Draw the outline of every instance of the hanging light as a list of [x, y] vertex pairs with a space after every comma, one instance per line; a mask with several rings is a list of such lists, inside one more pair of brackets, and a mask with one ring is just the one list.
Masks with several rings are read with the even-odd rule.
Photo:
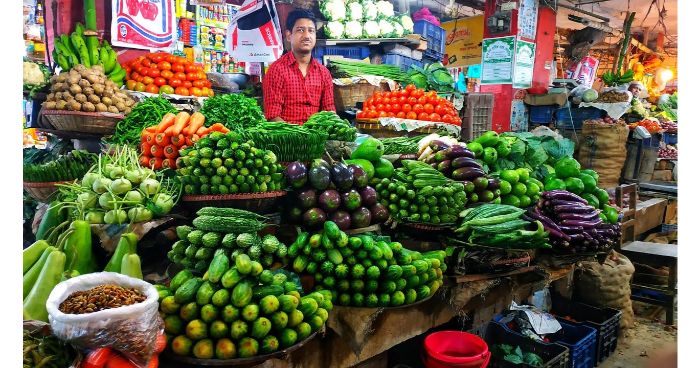
[[660, 81], [664, 84], [671, 80], [673, 77], [673, 73], [670, 69], [660, 68], [657, 73]]

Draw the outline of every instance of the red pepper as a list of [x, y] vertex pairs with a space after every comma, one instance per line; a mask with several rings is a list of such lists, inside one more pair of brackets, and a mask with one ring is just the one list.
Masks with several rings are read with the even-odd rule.
[[103, 368], [108, 360], [112, 357], [113, 353], [112, 349], [107, 347], [106, 347], [93, 350], [88, 354], [82, 364], [81, 368]]

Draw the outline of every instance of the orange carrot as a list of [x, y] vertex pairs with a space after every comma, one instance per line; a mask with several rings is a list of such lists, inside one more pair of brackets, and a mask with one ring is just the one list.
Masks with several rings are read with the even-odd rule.
[[175, 167], [174, 160], [172, 159], [167, 158], [162, 160], [161, 165], [163, 169], [172, 168], [174, 169]]
[[154, 145], [157, 145], [163, 147], [169, 144], [170, 142], [169, 136], [165, 133], [156, 133], [154, 141]]
[[206, 126], [201, 126], [196, 132], [196, 134], [200, 136], [204, 136], [210, 133], [210, 132], [209, 128], [205, 127]]
[[144, 154], [149, 153], [151, 148], [151, 144], [145, 142], [140, 145], [142, 154]]
[[146, 133], [145, 138], [145, 143], [152, 144], [156, 143], [155, 142], [155, 139], [156, 133]]
[[186, 112], [181, 112], [176, 115], [176, 117], [175, 122], [173, 126], [173, 130], [172, 135], [176, 136], [176, 135], [180, 134], [187, 124], [190, 118], [190, 115]]
[[209, 131], [211, 132], [213, 131], [217, 131], [225, 134], [229, 132], [229, 129], [224, 126], [224, 125], [220, 123], [216, 123], [209, 127]]
[[168, 127], [172, 126], [175, 122], [176, 115], [172, 113], [167, 113], [163, 118], [156, 128], [156, 133], [163, 133]]
[[184, 145], [185, 143], [185, 138], [183, 134], [177, 134], [179, 135], [174, 135], [171, 137], [170, 138], [172, 144], [178, 147], [180, 147]]
[[151, 167], [155, 170], [157, 170], [161, 169], [162, 163], [162, 159], [161, 159], [157, 157], [154, 157], [149, 160], [149, 167]]
[[146, 132], [151, 133], [156, 133], [156, 130], [157, 126], [150, 126], [152, 127], [147, 127], [145, 130]]
[[164, 133], [169, 137], [173, 135], [174, 130], [174, 126], [171, 126], [167, 128]]
[[150, 150], [149, 152], [144, 152], [141, 157], [139, 161], [140, 165], [144, 167], [150, 167], [149, 162], [151, 158], [150, 154]]
[[197, 130], [204, 125], [205, 118], [203, 114], [199, 112], [194, 112], [191, 116], [189, 120], [189, 124], [187, 128], [184, 133], [186, 136], [190, 136], [196, 133]]

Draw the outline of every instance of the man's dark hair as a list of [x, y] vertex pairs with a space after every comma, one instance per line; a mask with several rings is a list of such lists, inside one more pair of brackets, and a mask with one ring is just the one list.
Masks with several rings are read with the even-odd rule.
[[292, 33], [294, 26], [298, 19], [308, 19], [316, 24], [316, 19], [313, 13], [310, 11], [302, 9], [295, 9], [289, 13], [286, 22], [286, 29]]

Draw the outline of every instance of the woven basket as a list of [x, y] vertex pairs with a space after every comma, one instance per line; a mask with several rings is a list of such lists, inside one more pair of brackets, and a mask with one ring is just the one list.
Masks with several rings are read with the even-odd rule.
[[57, 192], [58, 188], [55, 184], [68, 184], [73, 182], [71, 181], [61, 181], [59, 182], [23, 182], [23, 188], [27, 191], [30, 196], [38, 201], [43, 202], [48, 202], [54, 193]]
[[442, 129], [434, 126], [417, 129], [409, 132], [407, 131], [398, 131], [390, 126], [382, 126], [378, 120], [370, 119], [356, 119], [356, 122], [355, 126], [359, 132], [371, 135], [376, 138], [382, 138], [401, 137], [406, 136], [411, 137], [426, 134], [434, 133]]
[[375, 91], [382, 92], [389, 91], [390, 89], [388, 83], [382, 81], [379, 86], [375, 86], [363, 80], [356, 83], [348, 85], [334, 85], [334, 101], [337, 111], [342, 111], [350, 107], [355, 107], [358, 102], [363, 102], [369, 98]]
[[285, 191], [270, 191], [272, 192], [231, 194], [223, 195], [186, 195], [181, 198], [182, 204], [191, 211], [196, 211], [204, 207], [225, 207], [236, 208], [246, 210], [260, 214], [266, 214], [278, 212], [279, 200], [288, 193]]
[[125, 117], [123, 114], [106, 113], [96, 113], [75, 111], [53, 110], [46, 110], [42, 109], [41, 114], [44, 119], [56, 130], [69, 131], [105, 135], [110, 135], [114, 133], [117, 122]]

